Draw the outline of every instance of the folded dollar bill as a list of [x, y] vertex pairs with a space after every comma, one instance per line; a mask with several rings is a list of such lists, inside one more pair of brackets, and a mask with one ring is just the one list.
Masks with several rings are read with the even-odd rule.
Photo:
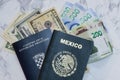
[[43, 13], [42, 13], [39, 15], [35, 17], [30, 19], [28, 22], [30, 26], [31, 26], [35, 33], [36, 33], [45, 29], [50, 28], [52, 30], [60, 30], [66, 32], [66, 30], [62, 22], [59, 17], [59, 16], [56, 11], [55, 9], [51, 9], [47, 11]]

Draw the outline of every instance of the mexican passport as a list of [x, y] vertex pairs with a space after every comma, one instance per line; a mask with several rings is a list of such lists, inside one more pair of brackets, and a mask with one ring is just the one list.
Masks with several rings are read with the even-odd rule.
[[52, 33], [50, 29], [45, 29], [47, 30], [44, 30], [28, 37], [24, 39], [14, 43], [13, 44], [14, 49], [18, 58], [22, 68], [27, 80], [38, 80], [39, 72], [41, 68], [45, 55], [46, 51], [48, 47], [48, 45], [52, 35]]
[[42, 67], [40, 71], [39, 78], [38, 80], [82, 80], [84, 73], [85, 69], [86, 71], [86, 66], [90, 55], [92, 52], [93, 46], [93, 42], [88, 40], [83, 39], [75, 36], [71, 35], [58, 31], [54, 31], [52, 35], [52, 37], [50, 41], [50, 43], [46, 52], [46, 54]]

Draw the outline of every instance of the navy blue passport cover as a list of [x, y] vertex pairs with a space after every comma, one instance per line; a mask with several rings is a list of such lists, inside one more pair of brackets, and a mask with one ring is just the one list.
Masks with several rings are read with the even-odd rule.
[[27, 80], [38, 80], [39, 72], [42, 65], [43, 60], [45, 56], [46, 50], [48, 47], [49, 42], [52, 35], [51, 30], [49, 29], [45, 29], [47, 30], [44, 30], [28, 37], [24, 39], [14, 43], [13, 44], [14, 49], [18, 58], [22, 68]]
[[44, 60], [43, 65], [40, 72], [39, 76], [39, 80], [82, 80], [85, 69], [86, 71], [86, 66], [90, 55], [92, 51], [93, 46], [93, 42], [88, 40], [87, 40], [77, 37], [58, 31], [54, 31], [49, 46]]

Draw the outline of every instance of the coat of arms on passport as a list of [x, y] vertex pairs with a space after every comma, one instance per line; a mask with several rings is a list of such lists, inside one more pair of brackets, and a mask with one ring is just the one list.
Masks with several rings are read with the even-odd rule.
[[74, 75], [74, 73], [76, 70], [77, 66], [77, 62], [76, 58], [71, 52], [67, 51], [61, 51], [63, 52], [58, 52], [55, 56], [52, 62], [52, 66], [55, 73], [60, 76], [63, 77], [71, 76], [73, 73]]
[[68, 34], [65, 33], [60, 31], [54, 30], [52, 36], [52, 37], [47, 50], [46, 53], [44, 61], [40, 71], [38, 80], [82, 80], [84, 73], [86, 69], [86, 67], [89, 57], [92, 52], [93, 46], [93, 42], [88, 40], [84, 39]]
[[35, 62], [37, 67], [39, 68], [37, 69], [41, 69], [41, 68], [45, 55], [45, 53], [41, 53], [36, 55], [33, 57], [33, 58]]

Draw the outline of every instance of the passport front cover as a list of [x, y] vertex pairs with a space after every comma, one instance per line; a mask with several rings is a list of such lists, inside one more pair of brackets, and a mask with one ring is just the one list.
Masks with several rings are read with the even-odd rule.
[[86, 71], [86, 66], [90, 55], [92, 51], [93, 46], [93, 42], [88, 40], [87, 40], [77, 37], [58, 31], [54, 31], [49, 45], [48, 49], [46, 53], [45, 59], [39, 75], [39, 79], [37, 80], [82, 80], [85, 69]]
[[46, 50], [48, 47], [49, 42], [52, 35], [51, 30], [49, 29], [45, 29], [47, 30], [44, 30], [28, 37], [24, 39], [14, 43], [13, 46], [15, 51], [20, 63], [22, 68], [27, 80], [38, 80], [39, 72], [40, 70], [45, 56]]

